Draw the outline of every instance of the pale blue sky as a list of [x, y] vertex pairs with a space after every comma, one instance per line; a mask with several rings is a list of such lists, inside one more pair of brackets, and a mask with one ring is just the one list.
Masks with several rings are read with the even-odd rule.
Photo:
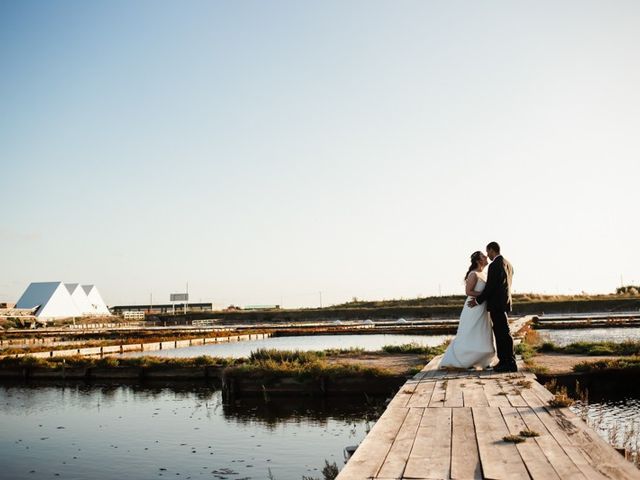
[[469, 254], [497, 239], [516, 268], [515, 291], [555, 292], [611, 292], [623, 280], [640, 282], [638, 187], [640, 176], [640, 2], [574, 1], [330, 1], [40, 2], [0, 0], [0, 206], [0, 300], [15, 300], [30, 281], [95, 282], [109, 304], [160, 301], [189, 282], [192, 299], [225, 304], [281, 303], [286, 306], [317, 305], [320, 290], [326, 305], [358, 297], [374, 299], [461, 292]]

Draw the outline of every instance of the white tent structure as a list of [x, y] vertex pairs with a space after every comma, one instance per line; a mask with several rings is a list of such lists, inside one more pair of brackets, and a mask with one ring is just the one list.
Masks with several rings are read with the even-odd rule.
[[89, 303], [90, 307], [90, 315], [109, 315], [111, 314], [109, 310], [95, 285], [82, 285], [82, 288], [85, 293]]
[[66, 287], [62, 282], [34, 282], [29, 285], [16, 304], [16, 308], [29, 309], [37, 308], [33, 314], [40, 319], [50, 319], [74, 317], [81, 315]]
[[78, 311], [82, 315], [91, 315], [93, 310], [88, 299], [87, 295], [81, 285], [77, 283], [66, 283], [65, 286], [69, 292], [74, 303]]
[[29, 285], [16, 304], [16, 308], [25, 309], [35, 309], [34, 315], [39, 319], [44, 320], [86, 316], [102, 316], [111, 315], [95, 285], [84, 285], [59, 282], [34, 282]]

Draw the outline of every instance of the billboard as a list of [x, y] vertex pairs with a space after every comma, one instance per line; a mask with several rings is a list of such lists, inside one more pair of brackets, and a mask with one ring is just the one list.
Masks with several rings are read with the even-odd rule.
[[189, 293], [174, 293], [170, 294], [170, 301], [173, 302], [184, 302], [188, 301], [189, 297]]

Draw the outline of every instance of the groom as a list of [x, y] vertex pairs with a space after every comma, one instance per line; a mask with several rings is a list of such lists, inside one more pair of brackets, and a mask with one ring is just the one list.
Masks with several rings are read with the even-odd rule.
[[489, 267], [487, 281], [484, 291], [476, 298], [468, 302], [469, 308], [485, 302], [492, 321], [499, 362], [493, 369], [497, 372], [516, 372], [517, 369], [513, 347], [513, 339], [510, 333], [507, 312], [511, 312], [511, 288], [513, 272], [513, 267], [500, 253], [500, 245], [496, 242], [491, 242], [486, 246], [487, 255], [492, 262]]

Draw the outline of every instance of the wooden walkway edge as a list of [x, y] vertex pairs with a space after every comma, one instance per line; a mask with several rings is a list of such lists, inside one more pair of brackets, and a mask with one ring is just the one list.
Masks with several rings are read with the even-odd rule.
[[[535, 375], [525, 372], [499, 374], [488, 371], [439, 371], [440, 357], [436, 357], [420, 372], [404, 384], [338, 476], [336, 480], [395, 479], [538, 479], [543, 480], [640, 479], [640, 471], [600, 437], [567, 408], [552, 408], [548, 404], [553, 395], [536, 381]], [[517, 444], [505, 442], [503, 436], [519, 434], [522, 430], [530, 430], [539, 434]]]

